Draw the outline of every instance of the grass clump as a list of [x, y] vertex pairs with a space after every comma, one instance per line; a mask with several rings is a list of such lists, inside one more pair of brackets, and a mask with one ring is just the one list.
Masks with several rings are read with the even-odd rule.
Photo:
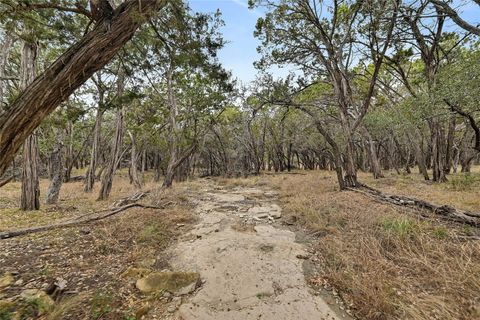
[[166, 225], [160, 222], [153, 222], [142, 229], [138, 235], [137, 240], [141, 243], [155, 244], [162, 245], [166, 243], [169, 239], [169, 235], [167, 230]]
[[90, 310], [91, 319], [94, 320], [100, 319], [111, 312], [112, 312], [112, 307], [114, 300], [112, 294], [108, 292], [98, 291], [94, 295], [91, 302], [91, 312]]
[[451, 190], [458, 191], [469, 191], [473, 189], [478, 186], [478, 182], [479, 180], [476, 176], [469, 174], [465, 174], [463, 175], [451, 177], [449, 181], [449, 186]]
[[412, 237], [419, 233], [421, 228], [418, 223], [412, 219], [403, 217], [394, 218], [388, 218], [382, 221], [381, 225], [382, 225], [384, 231], [389, 235], [399, 236], [401, 238]]

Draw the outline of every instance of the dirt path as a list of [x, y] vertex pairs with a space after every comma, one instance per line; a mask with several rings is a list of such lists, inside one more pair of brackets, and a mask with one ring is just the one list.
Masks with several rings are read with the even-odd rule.
[[196, 210], [201, 220], [191, 233], [173, 249], [171, 265], [174, 269], [199, 272], [203, 281], [202, 286], [189, 299], [185, 299], [176, 312], [172, 315], [173, 319], [191, 320], [226, 319], [230, 320], [261, 319], [289, 320], [294, 319], [346, 319], [334, 312], [330, 306], [319, 296], [312, 293], [305, 280], [302, 268], [303, 259], [306, 254], [304, 246], [294, 241], [296, 236], [293, 232], [275, 227], [275, 220], [281, 217], [281, 208], [274, 203], [276, 194], [252, 188], [237, 188], [228, 190], [208, 183], [202, 191], [202, 198], [197, 200]]

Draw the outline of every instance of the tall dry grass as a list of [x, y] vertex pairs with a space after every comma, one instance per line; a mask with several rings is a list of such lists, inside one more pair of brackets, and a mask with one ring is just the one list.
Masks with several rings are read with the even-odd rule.
[[262, 182], [276, 187], [281, 193], [280, 201], [287, 216], [295, 216], [298, 224], [316, 236], [314, 243], [320, 276], [312, 281], [318, 283], [327, 283], [337, 288], [346, 302], [351, 306], [357, 316], [364, 319], [480, 319], [480, 241], [469, 238], [469, 234], [479, 232], [473, 229], [432, 220], [421, 219], [413, 212], [389, 205], [378, 203], [360, 194], [352, 192], [341, 192], [337, 190], [335, 178], [332, 173], [316, 171], [303, 175], [263, 175]]

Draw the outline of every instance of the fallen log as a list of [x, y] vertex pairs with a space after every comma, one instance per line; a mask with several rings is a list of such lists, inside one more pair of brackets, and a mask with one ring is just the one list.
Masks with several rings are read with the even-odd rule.
[[[101, 214], [95, 213], [91, 215], [87, 216], [83, 216], [74, 220], [70, 220], [49, 225], [28, 228], [9, 231], [0, 232], [0, 239], [6, 239], [29, 234], [53, 230], [56, 229], [69, 227], [101, 220], [114, 215], [131, 208], [135, 207], [155, 209], [164, 209], [164, 207], [147, 205], [137, 203], [133, 203], [114, 209], [108, 211], [108, 212]], [[99, 212], [105, 212], [104, 210]]]
[[462, 223], [477, 227], [480, 227], [480, 213], [476, 213], [457, 209], [451, 206], [445, 205], [439, 205], [427, 202], [428, 201], [405, 196], [386, 194], [369, 186], [363, 184], [358, 188], [348, 188], [348, 190], [363, 194], [379, 201], [385, 202], [399, 206], [408, 207], [416, 209], [429, 211], [439, 216], [443, 219]]

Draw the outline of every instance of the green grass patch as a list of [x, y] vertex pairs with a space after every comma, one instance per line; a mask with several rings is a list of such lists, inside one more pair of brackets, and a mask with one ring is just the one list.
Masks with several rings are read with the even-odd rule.
[[419, 223], [412, 219], [401, 217], [403, 218], [390, 218], [383, 220], [381, 224], [384, 231], [389, 235], [393, 235], [398, 236], [402, 238], [414, 236], [419, 233], [421, 229]]

